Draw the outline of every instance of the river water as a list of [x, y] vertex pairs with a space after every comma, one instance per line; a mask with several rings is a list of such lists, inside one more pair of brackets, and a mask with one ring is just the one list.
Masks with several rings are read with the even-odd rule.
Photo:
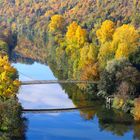
[[[81, 95], [78, 90], [71, 94], [73, 87], [67, 86], [66, 90], [64, 86], [57, 84], [46, 84], [42, 85], [35, 85], [21, 86], [18, 97], [24, 109], [39, 109], [43, 108], [47, 109], [56, 108], [68, 108], [77, 107], [81, 105], [91, 105], [95, 106], [92, 109], [76, 110], [64, 112], [60, 112], [32, 113], [24, 113], [23, 115], [27, 120], [27, 129], [25, 133], [26, 140], [125, 140], [140, 139], [140, 124], [134, 124], [130, 116], [124, 113], [105, 108], [105, 105], [100, 104], [99, 102], [95, 100], [93, 101], [85, 95]], [[57, 79], [53, 74], [50, 68], [46, 65], [36, 62], [32, 64], [23, 64], [18, 62], [12, 64], [19, 72], [19, 76], [20, 80], [24, 81], [29, 80], [53, 80]]]

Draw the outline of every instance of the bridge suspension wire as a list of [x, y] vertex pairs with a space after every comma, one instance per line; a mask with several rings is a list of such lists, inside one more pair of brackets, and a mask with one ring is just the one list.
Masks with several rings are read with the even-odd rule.
[[79, 80], [36, 80], [30, 76], [27, 75], [19, 71], [20, 74], [30, 79], [29, 81], [24, 81], [26, 80], [22, 81], [21, 80], [21, 85], [29, 85], [44, 84], [96, 84], [99, 82], [97, 81], [93, 81]]
[[36, 80], [34, 78], [21, 72], [19, 71], [17, 72], [24, 76], [30, 79], [31, 80]]

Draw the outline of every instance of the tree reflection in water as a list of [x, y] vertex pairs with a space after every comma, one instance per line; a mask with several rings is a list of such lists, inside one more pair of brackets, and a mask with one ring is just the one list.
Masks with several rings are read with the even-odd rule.
[[97, 115], [99, 121], [99, 125], [100, 131], [107, 131], [117, 136], [124, 136], [124, 134], [130, 131], [133, 131], [134, 133], [134, 139], [140, 139], [140, 123], [136, 123], [131, 115], [122, 111], [114, 109], [107, 109], [104, 101], [100, 99], [99, 99], [93, 94], [89, 94], [83, 91], [79, 90], [79, 89], [76, 85], [72, 84], [63, 84], [62, 87], [68, 95], [71, 100], [72, 98], [73, 103], [78, 107], [85, 106], [92, 106], [92, 109], [79, 109], [81, 117], [86, 120], [92, 120], [96, 114], [96, 117]]
[[14, 98], [11, 98], [5, 101], [0, 100], [0, 140], [25, 140], [25, 134], [26, 128], [27, 124], [26, 126], [27, 121], [26, 119], [22, 117], [22, 113], [21, 106], [18, 102], [18, 100]]
[[[119, 110], [111, 109], [107, 109], [104, 101], [95, 96], [94, 92], [90, 92], [82, 91], [74, 84], [61, 84], [62, 89], [63, 89], [68, 96], [72, 101], [76, 107], [91, 106], [92, 106], [92, 109], [81, 109], [79, 110], [81, 117], [85, 120], [93, 120], [93, 119], [96, 115], [98, 118], [98, 122], [100, 130], [101, 131], [111, 132], [114, 135], [118, 136], [122, 136], [131, 131], [133, 131], [133, 135], [134, 139], [138, 139], [140, 140], [140, 123], [136, 123], [130, 113], [126, 113]], [[17, 140], [19, 139], [23, 140], [25, 139], [25, 135], [24, 135], [26, 128], [26, 123], [27, 121], [19, 115], [19, 118], [17, 118], [18, 121], [11, 123], [15, 125], [8, 124], [12, 130], [13, 131], [2, 131], [1, 129], [1, 136], [7, 136], [7, 138], [12, 138]], [[56, 70], [54, 65], [49, 63], [49, 65], [54, 74], [56, 78], [61, 79], [67, 78], [63, 75], [63, 72]], [[8, 117], [10, 118], [11, 122], [14, 122], [11, 120], [15, 117], [11, 117], [7, 114]], [[16, 122], [20, 121], [19, 122], [19, 123]], [[1, 124], [1, 119], [0, 122]], [[1, 111], [1, 107], [0, 109]]]

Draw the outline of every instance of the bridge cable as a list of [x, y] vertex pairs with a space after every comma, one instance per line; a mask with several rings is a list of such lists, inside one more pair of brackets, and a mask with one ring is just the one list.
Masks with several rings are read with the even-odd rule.
[[18, 71], [20, 74], [30, 79], [31, 80], [36, 80], [34, 78], [21, 72], [19, 71]]

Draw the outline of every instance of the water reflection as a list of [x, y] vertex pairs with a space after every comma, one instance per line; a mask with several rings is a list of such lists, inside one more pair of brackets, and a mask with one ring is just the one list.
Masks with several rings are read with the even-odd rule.
[[61, 85], [55, 84], [51, 84], [47, 85], [38, 85], [26, 86], [22, 86], [20, 90], [20, 94], [18, 95], [19, 99], [19, 100], [22, 104], [23, 108], [33, 109], [37, 109], [46, 108], [44, 109], [51, 108], [65, 108], [74, 107], [74, 105], [70, 99], [69, 99], [67, 94], [65, 92], [60, 86]]
[[[70, 84], [65, 84], [61, 85], [55, 84], [49, 85], [43, 85], [23, 86], [21, 87], [19, 96], [18, 96], [21, 103], [24, 108], [64, 108], [76, 106], [76, 107], [85, 106], [93, 106], [93, 109], [81, 109], [76, 111], [68, 112], [61, 112], [53, 114], [39, 114], [25, 113], [23, 116], [28, 119], [29, 124], [28, 125], [28, 129], [26, 133], [27, 140], [60, 140], [73, 140], [71, 139], [78, 140], [120, 140], [125, 140], [140, 139], [140, 124], [135, 124], [131, 116], [123, 112], [115, 110], [107, 109], [106, 108], [104, 103], [92, 94], [89, 94], [78, 89], [77, 86]], [[31, 65], [25, 65], [17, 63], [18, 64], [13, 64], [16, 68], [25, 73], [31, 76], [36, 79], [53, 79], [55, 78], [52, 73], [48, 66], [42, 65], [38, 63]], [[23, 78], [20, 74], [20, 79], [26, 80]], [[55, 75], [55, 71], [53, 71]]]
[[40, 139], [55, 140], [93, 140], [117, 140], [119, 139], [122, 140], [122, 138], [128, 140], [132, 140], [133, 138], [133, 133], [128, 131], [127, 133], [124, 133], [123, 137], [118, 136], [118, 135], [107, 132], [109, 130], [104, 129], [104, 130], [99, 127], [98, 118], [95, 116], [91, 121], [87, 121], [81, 118], [79, 112], [75, 112], [60, 113], [59, 115], [55, 116], [51, 116], [47, 114], [40, 114], [36, 115], [32, 114], [25, 114], [25, 118], [26, 116], [29, 120], [29, 129], [27, 133], [27, 138], [32, 140], [32, 139], [36, 140]]

